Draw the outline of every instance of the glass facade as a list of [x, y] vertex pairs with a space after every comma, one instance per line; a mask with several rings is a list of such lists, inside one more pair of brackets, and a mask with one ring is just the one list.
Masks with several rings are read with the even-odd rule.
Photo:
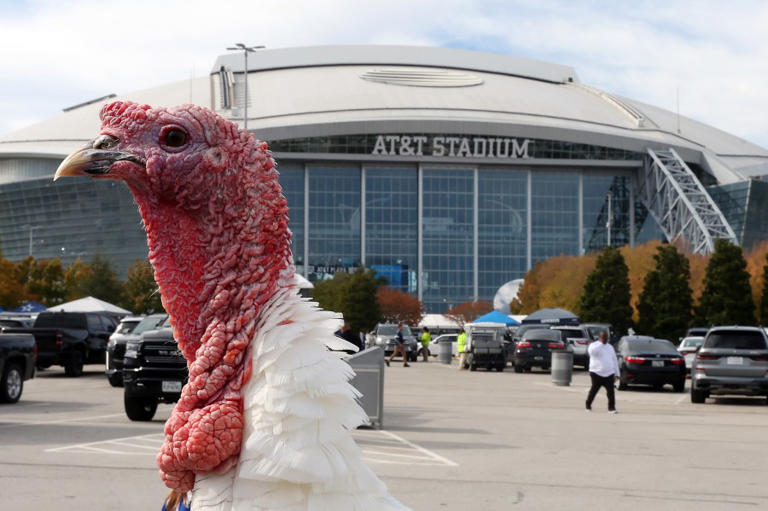
[[[575, 163], [564, 170], [528, 165], [524, 158], [507, 164], [487, 163], [483, 165], [394, 162], [315, 160], [284, 156], [279, 163], [280, 180], [289, 208], [293, 252], [298, 271], [312, 281], [332, 278], [337, 271], [349, 272], [363, 266], [372, 268], [393, 287], [420, 297], [429, 313], [443, 312], [450, 307], [470, 300], [492, 300], [500, 285], [523, 276], [536, 261], [560, 254], [574, 255], [600, 249], [608, 243], [615, 246], [631, 243], [632, 228], [638, 243], [649, 237], [661, 237], [659, 228], [638, 200], [632, 201], [632, 169], [622, 165], [602, 168]], [[108, 180], [68, 179], [53, 183], [50, 179], [58, 160], [0, 160], [0, 175], [13, 178], [0, 183], [0, 242], [4, 257], [17, 261], [31, 252], [37, 258], [60, 257], [66, 265], [79, 257], [89, 260], [97, 252], [109, 258], [123, 277], [135, 260], [147, 258], [146, 239], [132, 197], [124, 184]], [[744, 185], [720, 189], [720, 202], [744, 203]], [[729, 219], [743, 210], [732, 207]]]
[[366, 166], [365, 172], [365, 261], [367, 266], [375, 270], [377, 274], [387, 279], [389, 286], [407, 293], [418, 294], [418, 176], [416, 167], [394, 167]]
[[309, 255], [307, 277], [312, 281], [332, 278], [333, 273], [361, 265], [361, 166], [344, 164], [330, 165], [307, 165], [309, 205], [307, 232], [309, 247]]
[[488, 299], [493, 297], [501, 285], [525, 273], [527, 269], [527, 194], [528, 172], [508, 169], [478, 170], [478, 286], [479, 296]]
[[449, 168], [423, 168], [422, 191], [423, 267], [422, 280], [423, 284], [422, 299], [427, 310], [444, 309], [474, 299], [474, 170]]

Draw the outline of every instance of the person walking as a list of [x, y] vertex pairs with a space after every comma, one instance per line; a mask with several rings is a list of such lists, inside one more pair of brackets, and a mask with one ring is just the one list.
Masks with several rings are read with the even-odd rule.
[[406, 350], [405, 341], [403, 335], [403, 325], [399, 323], [397, 332], [395, 337], [396, 343], [394, 347], [393, 352], [388, 360], [385, 359], [388, 367], [396, 355], [401, 354], [403, 359], [403, 367], [410, 367], [407, 362], [408, 358]]
[[461, 370], [465, 369], [467, 358], [466, 347], [467, 349], [467, 336], [464, 328], [461, 328], [460, 332], [457, 338], [457, 349], [459, 357], [459, 365], [458, 369]]
[[609, 413], [616, 414], [614, 385], [615, 380], [619, 378], [619, 370], [617, 357], [614, 349], [611, 345], [607, 343], [608, 339], [607, 333], [604, 331], [600, 333], [598, 341], [591, 343], [588, 348], [589, 357], [589, 372], [592, 382], [586, 402], [586, 407], [587, 411], [591, 411], [591, 405], [596, 395], [601, 387], [605, 387], [608, 399], [608, 409]]
[[422, 346], [420, 350], [422, 354], [423, 360], [424, 362], [428, 362], [429, 350], [428, 348], [431, 340], [431, 335], [428, 327], [424, 326], [422, 332], [420, 339]]

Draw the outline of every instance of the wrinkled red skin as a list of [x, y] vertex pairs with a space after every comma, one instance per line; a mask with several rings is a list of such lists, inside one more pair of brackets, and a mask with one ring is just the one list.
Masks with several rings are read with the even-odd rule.
[[[196, 473], [225, 472], [237, 462], [243, 435], [243, 398], [240, 390], [251, 373], [249, 350], [261, 309], [282, 283], [289, 282], [293, 275], [286, 202], [278, 183], [278, 175], [266, 144], [259, 142], [233, 124], [204, 108], [188, 105], [167, 109], [117, 101], [102, 108], [102, 132], [119, 138], [118, 150], [136, 155], [146, 161], [146, 167], [127, 161], [115, 163], [104, 177], [126, 181], [136, 199], [148, 237], [150, 260], [179, 345], [188, 362], [189, 381], [165, 427], [165, 442], [157, 459], [165, 485], [181, 493], [193, 488]], [[161, 141], [164, 126], [177, 126], [189, 134], [189, 143], [181, 148], [167, 148]]]

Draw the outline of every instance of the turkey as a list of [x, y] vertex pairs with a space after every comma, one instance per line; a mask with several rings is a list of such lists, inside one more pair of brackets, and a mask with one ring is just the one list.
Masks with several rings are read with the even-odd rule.
[[287, 205], [278, 182], [278, 173], [266, 143], [207, 109], [192, 104], [162, 109], [130, 102], [112, 102], [100, 111], [101, 133], [88, 146], [66, 157], [54, 177], [82, 175], [124, 181], [134, 196], [147, 233], [149, 257], [180, 348], [188, 363], [189, 381], [165, 426], [165, 441], [156, 459], [164, 482], [172, 490], [168, 508], [190, 501], [192, 510], [402, 510], [407, 508], [390, 496], [385, 486], [365, 464], [350, 431], [368, 419], [355, 400], [357, 393], [349, 383], [351, 368], [325, 349], [325, 340], [333, 335], [324, 324], [335, 315], [298, 296], [291, 253]]

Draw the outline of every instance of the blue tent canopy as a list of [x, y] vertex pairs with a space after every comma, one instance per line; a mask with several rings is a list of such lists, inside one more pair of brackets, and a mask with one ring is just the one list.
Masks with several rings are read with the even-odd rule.
[[510, 326], [520, 325], [519, 322], [500, 312], [495, 310], [491, 312], [479, 317], [472, 322], [473, 323], [489, 322], [496, 323], [501, 323], [505, 325]]
[[27, 301], [20, 306], [16, 308], [11, 310], [11, 312], [28, 313], [40, 312], [46, 310], [47, 307], [35, 301]]
[[543, 308], [529, 315], [523, 320], [523, 324], [538, 324], [561, 325], [576, 325], [580, 324], [580, 320], [576, 315], [571, 312], [561, 308]]

